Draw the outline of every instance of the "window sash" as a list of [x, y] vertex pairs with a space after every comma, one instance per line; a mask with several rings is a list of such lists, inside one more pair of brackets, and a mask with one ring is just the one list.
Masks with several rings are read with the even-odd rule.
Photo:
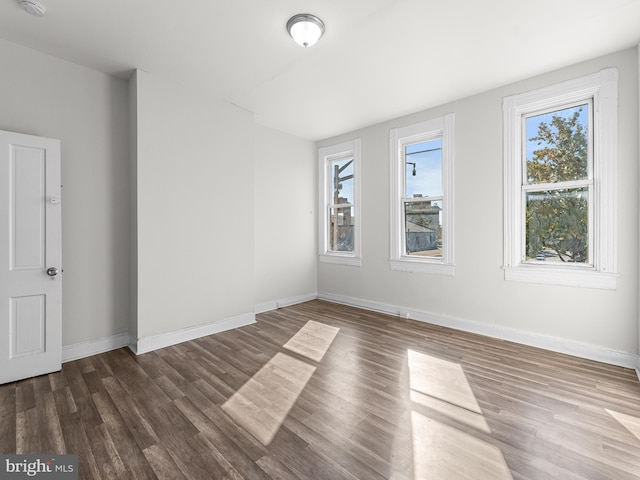
[[593, 179], [587, 179], [585, 180], [581, 180], [562, 182], [532, 184], [522, 185], [523, 192], [531, 193], [530, 192], [542, 191], [568, 189], [578, 188], [585, 187], [589, 187], [593, 185]]
[[[351, 216], [357, 223], [360, 220], [355, 217], [355, 204], [352, 202], [348, 203], [329, 203], [327, 206], [327, 225], [326, 254], [353, 254], [355, 250], [354, 233], [355, 223], [351, 228], [350, 248], [344, 249], [336, 245], [340, 241], [338, 233], [338, 229], [345, 229], [346, 225], [339, 225], [338, 222], [333, 222], [333, 211], [351, 210], [353, 212]], [[349, 152], [350, 153], [337, 155], [327, 158], [326, 164], [327, 170], [327, 202], [335, 201], [339, 196], [339, 192], [336, 188], [336, 184], [340, 178], [336, 179], [335, 175], [336, 173], [335, 168], [338, 163], [345, 162], [353, 170], [353, 174], [348, 175], [355, 185], [355, 161], [353, 153]]]
[[[522, 242], [521, 249], [522, 254], [521, 263], [539, 265], [545, 268], [552, 268], [560, 266], [563, 268], [589, 268], [593, 269], [595, 265], [594, 256], [596, 250], [594, 247], [595, 231], [593, 192], [593, 182], [585, 181], [575, 182], [553, 183], [551, 188], [523, 188], [521, 200], [522, 204], [522, 229], [521, 238]], [[587, 262], [569, 262], [557, 263], [542, 261], [535, 259], [527, 259], [527, 227], [526, 223], [527, 203], [527, 194], [562, 190], [573, 191], [586, 188], [587, 192], [588, 225], [587, 223]]]
[[[432, 142], [436, 140], [441, 140], [444, 144], [444, 133], [441, 128], [439, 131], [433, 132], [428, 132], [408, 138], [399, 139], [399, 164], [401, 159], [401, 165], [404, 165], [404, 174], [401, 175], [401, 195], [405, 198], [407, 190], [406, 166], [408, 161], [414, 153], [407, 153], [407, 148], [420, 144]], [[442, 176], [440, 180], [441, 182], [441, 189], [445, 187], [443, 186], [444, 178], [444, 170], [443, 145], [439, 149], [441, 152], [441, 168]], [[427, 198], [425, 197], [415, 197], [418, 198]], [[414, 198], [412, 197], [406, 197], [407, 198]]]
[[[328, 235], [327, 244], [327, 251], [332, 252], [351, 253], [355, 250], [354, 239], [354, 231], [355, 224], [358, 220], [355, 216], [355, 210], [353, 206], [348, 204], [329, 205], [327, 217], [328, 217], [327, 233]], [[338, 221], [340, 217], [340, 212], [342, 210], [343, 220], [347, 210], [349, 211], [349, 218], [355, 221], [353, 223], [345, 224]], [[340, 248], [341, 241], [345, 242], [351, 248]], [[340, 230], [346, 238], [341, 237]], [[335, 216], [333, 213], [335, 210]]]
[[[442, 236], [444, 226], [440, 217], [443, 216], [444, 205], [443, 196], [433, 196], [431, 197], [423, 197], [403, 199], [402, 206], [402, 247], [401, 258], [418, 259], [434, 259], [440, 261], [444, 258], [444, 253], [442, 243], [442, 237], [438, 243], [437, 232], [439, 229]], [[415, 255], [417, 254], [407, 252], [407, 245], [408, 241], [407, 234], [408, 233], [407, 216], [409, 212], [407, 212], [407, 204], [414, 204], [425, 203], [427, 202], [431, 203], [436, 202], [440, 202], [442, 205], [438, 213], [438, 222], [436, 230], [436, 244], [440, 243], [441, 254], [429, 255]]]
[[[346, 168], [352, 169], [353, 173], [343, 180], [351, 180], [353, 185], [355, 185], [355, 160], [353, 154], [344, 154], [328, 158], [326, 164], [327, 162], [326, 186], [328, 190], [327, 195], [327, 201], [330, 202], [338, 195], [339, 197], [339, 191], [337, 191], [335, 183], [338, 183], [335, 177], [335, 168], [338, 163], [347, 161]], [[356, 192], [352, 192], [353, 195]]]
[[435, 196], [413, 197], [404, 197], [401, 199], [403, 204], [410, 203], [420, 203], [428, 201], [443, 201], [443, 195], [437, 195], [439, 196]]
[[523, 173], [522, 185], [542, 185], [528, 182], [528, 170], [526, 150], [527, 144], [526, 120], [532, 117], [564, 110], [583, 105], [587, 105], [587, 137], [588, 145], [587, 168], [588, 174], [586, 179], [582, 179], [577, 181], [592, 181], [594, 176], [594, 135], [593, 131], [594, 125], [594, 108], [593, 110], [594, 99], [592, 95], [569, 103], [561, 103], [542, 109], [523, 113], [521, 119], [521, 170]]
[[[521, 162], [522, 168], [521, 223], [521, 263], [526, 264], [532, 264], [539, 265], [545, 268], [552, 268], [560, 266], [564, 268], [594, 268], [594, 238], [595, 224], [593, 214], [593, 149], [593, 95], [585, 98], [566, 103], [560, 103], [541, 109], [521, 114]], [[575, 190], [581, 188], [587, 188], [587, 196], [588, 220], [587, 229], [588, 255], [587, 262], [554, 264], [534, 259], [527, 259], [527, 226], [526, 222], [527, 206], [527, 194], [550, 191], [569, 190]], [[586, 105], [587, 111], [587, 178], [577, 180], [540, 183], [529, 183], [527, 148], [528, 137], [534, 133], [526, 131], [526, 119]]]
[[[406, 203], [416, 203], [441, 201], [442, 205], [441, 210], [445, 210], [444, 191], [442, 195], [417, 197], [406, 197], [407, 187], [406, 168], [406, 164], [408, 160], [413, 153], [407, 153], [407, 149], [412, 146], [440, 140], [442, 146], [438, 149], [443, 152], [445, 139], [443, 129], [436, 130], [438, 131], [427, 132], [407, 138], [399, 139], [399, 165], [400, 170], [404, 165], [404, 173], [401, 177], [401, 188], [402, 196], [400, 200], [401, 215], [400, 224], [401, 231], [400, 258], [409, 261], [436, 262], [443, 263], [445, 255], [445, 248], [443, 244], [441, 255], [433, 256], [425, 256], [415, 255], [407, 252], [407, 240]], [[445, 169], [443, 153], [441, 153], [441, 186], [443, 189]], [[438, 224], [444, 236], [444, 215], [442, 221]]]

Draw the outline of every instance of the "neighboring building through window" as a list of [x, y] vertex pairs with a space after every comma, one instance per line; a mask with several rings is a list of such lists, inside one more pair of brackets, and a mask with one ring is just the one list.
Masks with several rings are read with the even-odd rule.
[[319, 174], [320, 184], [319, 188], [320, 194], [319, 203], [321, 207], [319, 231], [320, 261], [331, 263], [336, 263], [356, 266], [360, 266], [360, 209], [358, 176], [360, 164], [360, 139], [355, 140], [332, 146], [320, 148], [319, 153], [320, 170]]
[[453, 275], [453, 195], [452, 191], [453, 135], [453, 113], [437, 119], [391, 130], [390, 138], [392, 207], [391, 222], [391, 268], [395, 270], [417, 271], [449, 275]]
[[505, 158], [505, 279], [512, 280], [607, 288], [615, 288], [616, 270], [615, 239], [615, 187], [617, 123], [617, 70], [609, 69], [596, 74], [537, 91], [509, 97], [504, 99]]

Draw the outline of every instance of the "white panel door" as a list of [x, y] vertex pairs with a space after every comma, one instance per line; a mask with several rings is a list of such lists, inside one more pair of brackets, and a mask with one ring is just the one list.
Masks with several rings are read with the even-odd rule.
[[60, 173], [60, 142], [56, 140], [8, 132], [0, 130], [0, 384], [61, 370], [61, 324], [62, 281], [61, 274], [61, 196]]

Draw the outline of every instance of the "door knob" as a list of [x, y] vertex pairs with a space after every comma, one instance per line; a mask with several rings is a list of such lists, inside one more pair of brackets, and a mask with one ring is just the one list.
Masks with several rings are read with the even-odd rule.
[[55, 267], [51, 267], [46, 270], [47, 274], [52, 277], [56, 276], [58, 273], [58, 269]]

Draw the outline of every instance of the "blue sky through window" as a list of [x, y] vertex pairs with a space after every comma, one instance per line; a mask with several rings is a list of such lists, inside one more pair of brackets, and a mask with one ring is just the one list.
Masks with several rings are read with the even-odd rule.
[[539, 145], [537, 141], [529, 140], [537, 136], [539, 127], [543, 122], [550, 126], [553, 117], [557, 116], [568, 119], [572, 117], [575, 112], [581, 110], [577, 122], [583, 126], [585, 132], [588, 132], [588, 126], [589, 104], [585, 104], [576, 106], [525, 118], [526, 161], [532, 160], [534, 151], [544, 148], [546, 145], [544, 142]]
[[[430, 141], [406, 146], [405, 151], [405, 197], [411, 198], [416, 195], [429, 196], [442, 196], [442, 139], [436, 139]], [[414, 165], [415, 162], [415, 176], [413, 175]]]
[[[338, 193], [340, 198], [346, 198], [345, 203], [354, 203], [354, 181], [353, 177], [354, 171], [353, 158], [350, 157], [334, 161], [330, 163], [331, 187], [331, 191], [332, 197], [329, 202], [334, 201], [335, 169], [336, 164], [339, 170], [346, 166], [346, 168], [338, 173], [339, 180]], [[346, 177], [352, 177], [347, 179]]]

